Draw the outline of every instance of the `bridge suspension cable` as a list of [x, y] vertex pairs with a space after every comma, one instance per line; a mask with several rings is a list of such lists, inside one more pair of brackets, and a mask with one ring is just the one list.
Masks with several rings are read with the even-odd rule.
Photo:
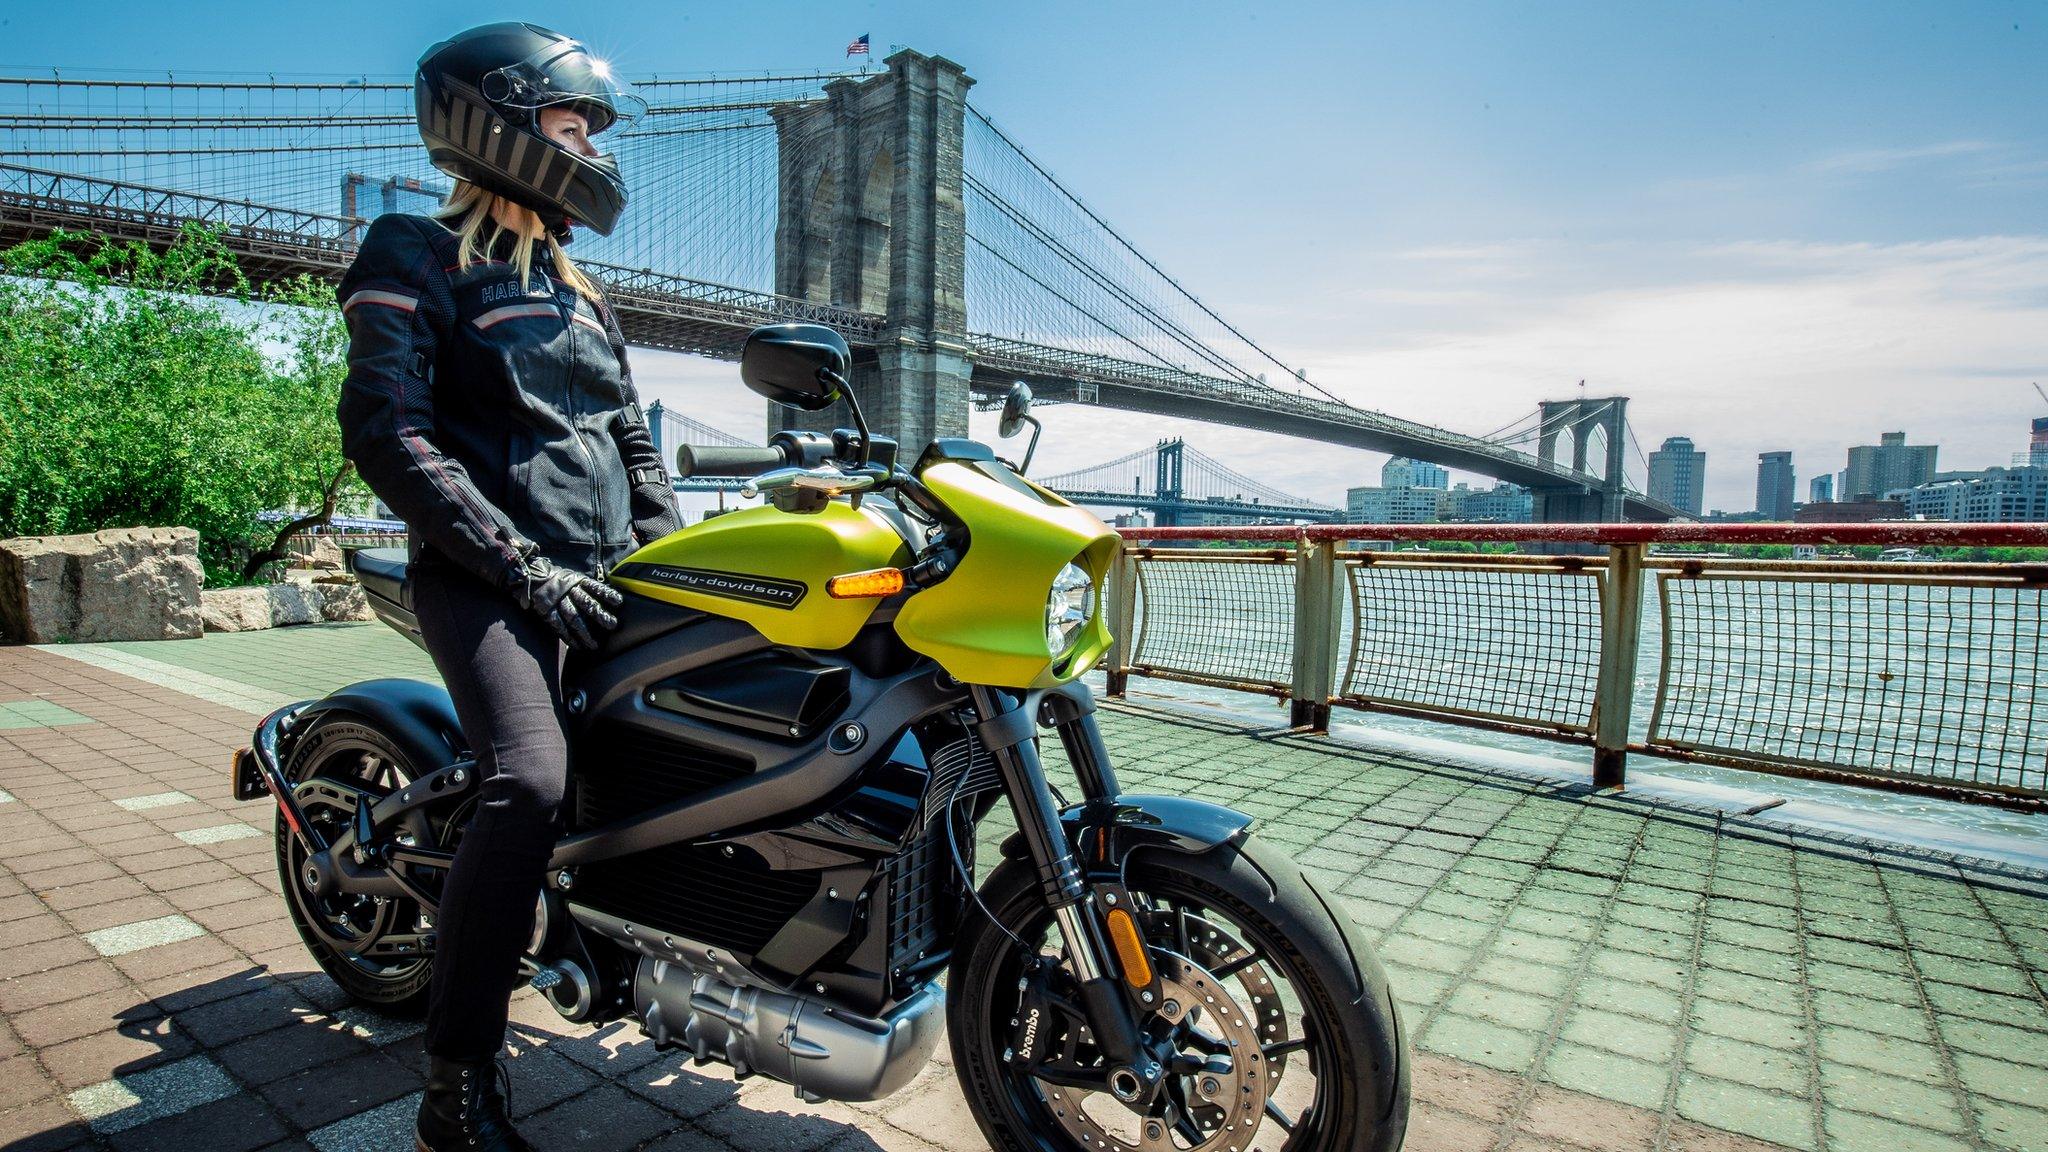
[[[11, 164], [323, 215], [369, 219], [388, 209], [427, 211], [449, 188], [449, 180], [431, 167], [414, 128], [411, 85], [397, 80], [146, 76], [52, 76], [0, 77], [0, 151]], [[612, 237], [581, 236], [573, 252], [578, 258], [760, 291], [772, 291], [779, 174], [772, 109], [819, 99], [823, 82], [852, 72], [654, 77], [641, 84], [651, 102], [648, 116], [610, 137], [633, 189], [633, 207]]]
[[[968, 106], [967, 173], [970, 235], [980, 241], [977, 249], [1003, 257], [995, 262], [969, 260], [970, 287], [978, 300], [995, 302], [997, 315], [976, 321], [1001, 334], [1095, 351], [1112, 350], [1089, 346], [1091, 336], [1111, 335], [1113, 349], [1127, 354], [1131, 346], [1165, 366], [1186, 370], [1192, 363], [1252, 386], [1269, 387], [1263, 376], [1243, 366], [1248, 360], [1269, 363], [1289, 381], [1349, 408], [1349, 402], [1309, 380], [1218, 314], [1143, 253], [974, 106]], [[1042, 298], [1052, 279], [1067, 276], [1055, 299], [1075, 315], [1063, 317]], [[1057, 264], [1059, 272], [1031, 274], [1022, 265], [1030, 260]], [[1074, 319], [1096, 327], [1097, 333], [1071, 331]], [[1197, 319], [1212, 332], [1198, 337], [1192, 324]], [[1219, 343], [1240, 350], [1237, 356], [1219, 349]], [[1019, 272], [1035, 292], [1015, 282]], [[1105, 312], [1124, 317], [1123, 324], [1106, 318]]]

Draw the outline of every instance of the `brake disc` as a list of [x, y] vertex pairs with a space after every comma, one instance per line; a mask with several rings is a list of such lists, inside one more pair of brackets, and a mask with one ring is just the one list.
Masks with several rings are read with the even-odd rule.
[[[1084, 1148], [1106, 1152], [1240, 1152], [1249, 1147], [1264, 1116], [1268, 1084], [1262, 1047], [1254, 1020], [1232, 994], [1230, 985], [1184, 957], [1156, 950], [1152, 953], [1159, 973], [1163, 1006], [1147, 1022], [1167, 1022], [1198, 1051], [1207, 1050], [1206, 1066], [1198, 1072], [1175, 1076], [1158, 1115], [1139, 1117], [1105, 1092], [1091, 1092], [1040, 1080], [1035, 1083], [1059, 1125]], [[1100, 1117], [1083, 1107], [1094, 1097]]]
[[[1160, 913], [1165, 921], [1167, 947], [1179, 948], [1184, 925], [1187, 954], [1203, 970], [1229, 973], [1220, 979], [1237, 981], [1241, 1002], [1249, 1004], [1260, 1048], [1268, 1049], [1292, 1039], [1286, 1010], [1264, 959], [1233, 935], [1229, 928], [1183, 910]], [[1269, 1094], [1276, 1088], [1285, 1072], [1287, 1061], [1285, 1051], [1266, 1058], [1267, 1090]]]

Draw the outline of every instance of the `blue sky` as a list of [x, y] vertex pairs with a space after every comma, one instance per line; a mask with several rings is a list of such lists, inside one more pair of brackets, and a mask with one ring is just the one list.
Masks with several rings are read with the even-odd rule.
[[[2048, 5], [2011, 3], [1236, 5], [1198, 4], [533, 4], [505, 7], [371, 0], [338, 7], [267, 4], [98, 4], [88, 28], [64, 5], [12, 5], [0, 15], [0, 71], [47, 67], [354, 74], [404, 74], [424, 44], [478, 19], [514, 16], [562, 27], [615, 56], [626, 73], [838, 66], [853, 35], [952, 56], [978, 80], [972, 98], [1127, 235], [1224, 314], [1355, 402], [1467, 431], [1487, 431], [1586, 379], [1591, 393], [1626, 392], [1643, 446], [1687, 434], [1709, 453], [1709, 505], [1751, 508], [1757, 452], [1790, 448], [1801, 478], [1841, 468], [1844, 449], [1891, 428], [1942, 444], [1945, 468], [1999, 464], [2021, 447], [2028, 418], [2048, 412], [2027, 384], [2048, 371]], [[1310, 497], [1337, 500], [1344, 485], [1374, 481], [1377, 457], [1220, 429], [1049, 410], [1046, 470], [1100, 461], [1171, 431]], [[637, 364], [653, 391], [742, 433], [759, 429], [758, 412], [723, 365], [643, 354]]]

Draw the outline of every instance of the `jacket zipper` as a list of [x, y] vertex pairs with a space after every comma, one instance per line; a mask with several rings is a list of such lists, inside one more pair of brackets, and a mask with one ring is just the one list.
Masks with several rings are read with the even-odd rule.
[[577, 363], [575, 346], [576, 336], [573, 316], [574, 298], [565, 306], [558, 286], [555, 292], [558, 309], [562, 314], [569, 355], [564, 400], [570, 416], [571, 433], [585, 458], [594, 491], [593, 516], [596, 538], [593, 542], [594, 562], [600, 573], [603, 566], [603, 552], [607, 539], [604, 518], [604, 498], [602, 478], [594, 456], [585, 442], [575, 395]]

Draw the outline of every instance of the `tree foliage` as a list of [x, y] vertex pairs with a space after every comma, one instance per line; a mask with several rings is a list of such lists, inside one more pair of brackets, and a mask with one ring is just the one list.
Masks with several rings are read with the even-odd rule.
[[209, 585], [246, 580], [252, 559], [272, 547], [278, 529], [257, 519], [262, 510], [319, 508], [336, 481], [348, 482], [334, 413], [345, 366], [346, 336], [329, 287], [305, 277], [256, 289], [243, 275], [216, 233], [189, 225], [181, 240], [165, 251], [62, 232], [0, 254], [0, 536], [89, 532], [109, 527], [186, 525], [197, 530]]

